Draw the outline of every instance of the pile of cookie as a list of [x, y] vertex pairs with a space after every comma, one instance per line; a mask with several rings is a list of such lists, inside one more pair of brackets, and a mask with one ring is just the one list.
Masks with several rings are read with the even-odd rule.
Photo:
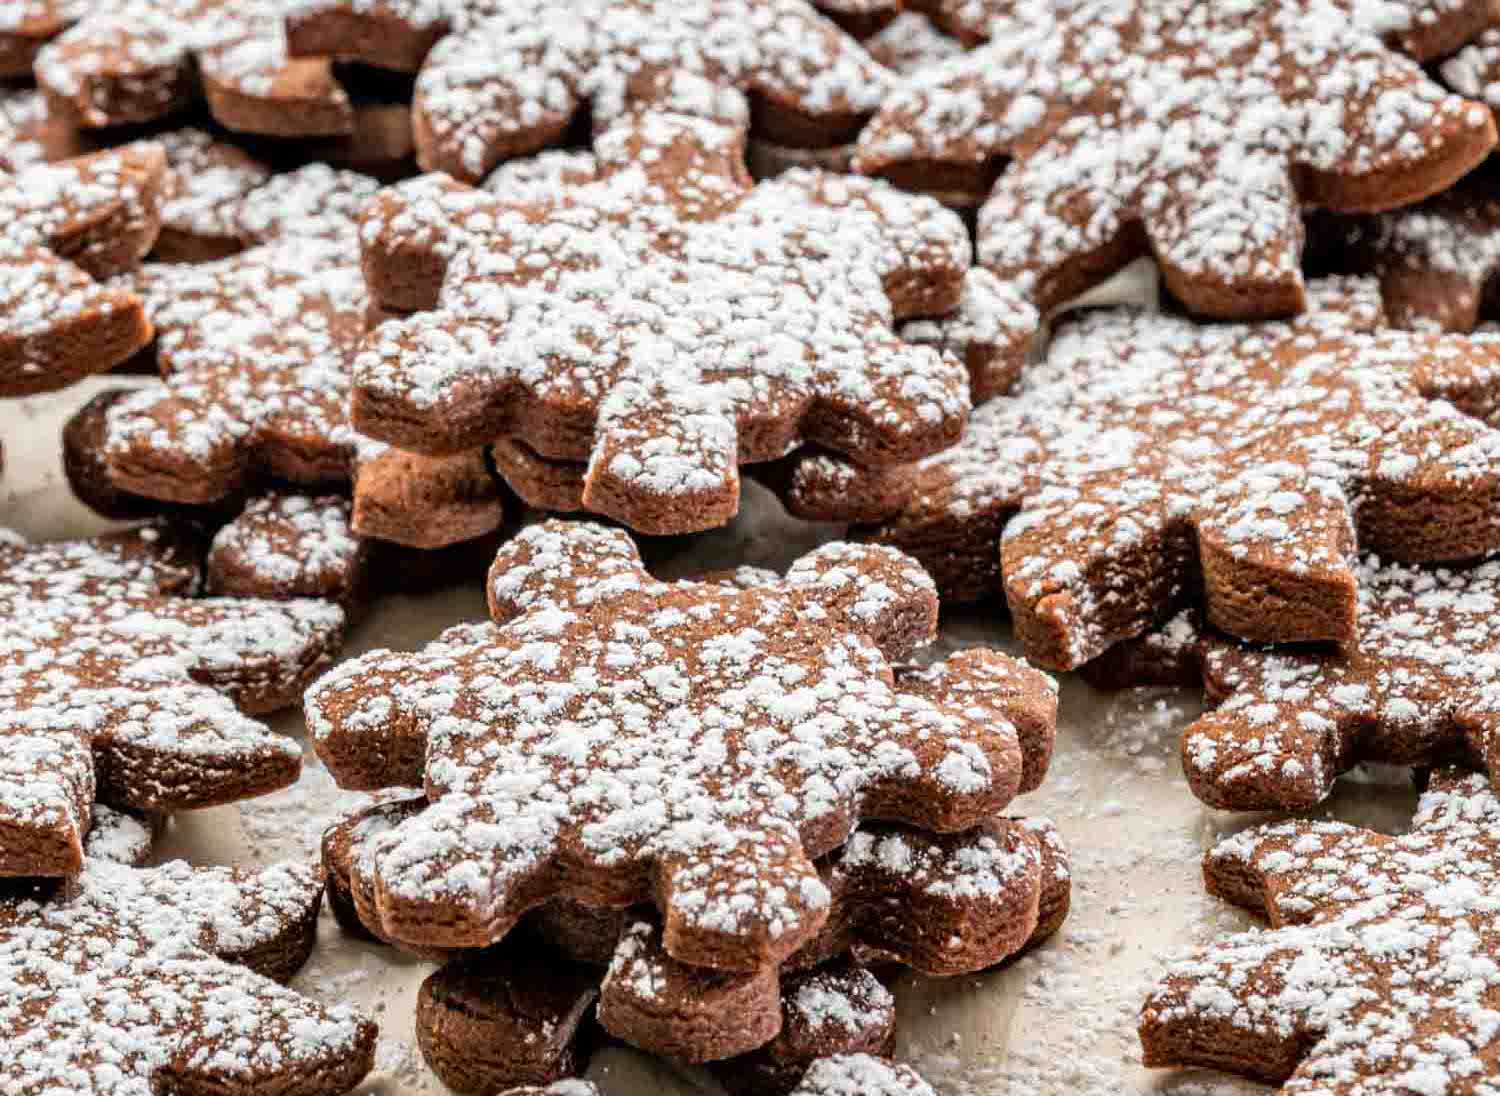
[[[0, 1038], [0, 1091], [341, 1094], [362, 1083], [375, 1061], [376, 1024], [283, 985], [311, 956], [324, 897], [344, 931], [435, 962], [416, 1001], [418, 1046], [434, 1074], [460, 1093], [596, 1092], [578, 1077], [603, 1038], [709, 1070], [727, 1091], [758, 1096], [931, 1093], [895, 1052], [890, 968], [949, 978], [1009, 962], [1059, 931], [1071, 903], [1068, 855], [1055, 825], [1010, 809], [1045, 780], [1057, 724], [1057, 671], [1106, 687], [1199, 687], [1217, 705], [1182, 736], [1187, 786], [1211, 808], [1289, 813], [1314, 809], [1362, 762], [1414, 765], [1430, 783], [1410, 833], [1397, 839], [1331, 821], [1274, 821], [1209, 851], [1207, 889], [1271, 920], [1171, 966], [1140, 1014], [1146, 1064], [1214, 1066], [1307, 1092], [1488, 1092], [1500, 1085], [1500, 803], [1488, 780], [1500, 743], [1500, 336], [1483, 328], [1500, 259], [1500, 197], [1490, 191], [1500, 80], [1500, 19], [1486, 0], [6, 0], [0, 3], [0, 398], [34, 397], [112, 371], [58, 439], [73, 493], [119, 529], [89, 540], [0, 542]], [[321, 863], [242, 868], [154, 862], [151, 846], [172, 813], [259, 797], [298, 781], [304, 751], [261, 717], [300, 704], [319, 763], [367, 803], [323, 834]], [[743, 475], [770, 488], [793, 516], [842, 528], [782, 573], [745, 566], [668, 582], [646, 567], [653, 545], [722, 528], [739, 514]], [[490, 619], [458, 621], [421, 649], [338, 656], [349, 622], [381, 595], [452, 582], [485, 585]], [[933, 659], [940, 605], [1007, 611], [1024, 659], [979, 646]], [[1122, 272], [1151, 260], [1167, 303], [1102, 304]]]

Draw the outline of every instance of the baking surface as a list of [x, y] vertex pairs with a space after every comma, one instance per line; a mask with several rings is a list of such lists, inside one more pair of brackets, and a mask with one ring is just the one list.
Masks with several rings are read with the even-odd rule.
[[[1220, 835], [1253, 819], [1208, 810], [1188, 792], [1177, 762], [1177, 732], [1201, 709], [1195, 694], [1166, 689], [1100, 694], [1069, 675], [1063, 677], [1057, 750], [1045, 785], [1014, 803], [1012, 813], [1055, 818], [1071, 852], [1074, 884], [1072, 914], [1057, 936], [1036, 952], [1001, 970], [947, 981], [900, 977], [894, 984], [900, 1008], [898, 1056], [918, 1066], [944, 1096], [1103, 1096], [1122, 1093], [1227, 1094], [1266, 1092], [1267, 1088], [1206, 1073], [1145, 1071], [1135, 1036], [1135, 1012], [1166, 957], [1251, 920], [1202, 893], [1198, 857]], [[386, 1096], [446, 1092], [425, 1067], [413, 1041], [412, 1008], [417, 987], [432, 965], [345, 937], [325, 910], [315, 956], [293, 984], [314, 997], [359, 1005], [382, 1026], [376, 1070], [358, 1092]], [[365, 800], [339, 791], [307, 746], [307, 764], [297, 787], [241, 805], [179, 815], [158, 848], [159, 858], [184, 857], [198, 863], [244, 863], [315, 857], [323, 826]], [[58, 465], [57, 434], [69, 411], [115, 380], [90, 382], [55, 396], [0, 405], [6, 468], [0, 488], [0, 522], [38, 540], [96, 532], [105, 525], [72, 499]], [[650, 543], [645, 551], [658, 574], [669, 578], [741, 563], [780, 567], [839, 530], [794, 521], [760, 488], [747, 486], [741, 514], [729, 527], [704, 536]], [[416, 648], [452, 623], [484, 616], [483, 573], [461, 587], [429, 595], [381, 598], [364, 607], [351, 630], [346, 657], [375, 647]], [[620, 1048], [607, 1048], [595, 1056], [588, 1074], [611, 1096], [682, 1096], [720, 1091], [705, 1075]], [[1401, 830], [1416, 802], [1404, 772], [1384, 771], [1345, 781], [1321, 813], [1389, 831]], [[983, 642], [1017, 653], [1001, 609], [946, 613], [934, 657]], [[288, 713], [275, 725], [308, 744], [300, 714]]]

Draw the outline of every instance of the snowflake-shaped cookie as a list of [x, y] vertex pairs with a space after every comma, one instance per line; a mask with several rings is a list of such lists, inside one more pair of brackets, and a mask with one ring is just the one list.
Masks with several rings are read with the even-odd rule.
[[1393, 325], [1407, 329], [1474, 331], [1490, 298], [1494, 274], [1500, 270], [1500, 197], [1492, 181], [1481, 178], [1468, 180], [1452, 190], [1416, 206], [1360, 218], [1319, 221], [1315, 233], [1330, 265], [1374, 275], [1380, 280], [1385, 307]]
[[213, 263], [153, 265], [131, 279], [157, 329], [156, 354], [164, 384], [101, 398], [80, 413], [68, 429], [83, 451], [71, 453], [70, 472], [76, 482], [102, 478], [109, 488], [170, 503], [215, 504], [268, 481], [315, 487], [354, 483], [353, 530], [419, 547], [438, 547], [490, 532], [502, 517], [498, 489], [479, 449], [432, 459], [397, 451], [357, 434], [349, 423], [350, 362], [366, 330], [370, 307], [352, 229], [354, 210], [376, 189], [372, 180], [315, 166], [269, 180], [236, 203], [235, 223], [266, 244]]
[[1192, 1065], [1225, 1069], [1283, 1086], [1282, 1092], [1349, 1096], [1375, 1092], [1478, 1094], [1492, 1091], [1500, 1062], [1500, 1039], [1495, 1022], [1500, 980], [1494, 957], [1499, 933], [1494, 895], [1500, 804], [1485, 777], [1447, 769], [1435, 775], [1408, 834], [1395, 838], [1341, 823], [1296, 821], [1254, 828], [1219, 844], [1204, 860], [1209, 891], [1268, 916], [1273, 929], [1236, 934], [1170, 966], [1142, 1010], [1140, 1032], [1147, 1065]]
[[[1255, 641], [1353, 640], [1357, 632], [1355, 546], [1405, 562], [1474, 559], [1500, 548], [1492, 498], [1500, 479], [1500, 433], [1489, 427], [1500, 342], [1486, 337], [1367, 332], [1380, 317], [1375, 285], [1359, 281], [1316, 283], [1314, 309], [1294, 322], [1253, 325], [1200, 325], [1176, 316], [1121, 309], [1087, 314], [1061, 328], [1044, 362], [1025, 372], [1014, 395], [991, 400], [974, 414], [961, 444], [912, 468], [901, 510], [869, 532], [921, 558], [949, 599], [974, 599], [1003, 589], [1030, 658], [1048, 667], [1071, 668], [1148, 629], [1201, 589], [1212, 624]], [[811, 498], [821, 493], [826, 459], [797, 471]], [[831, 482], [857, 479], [857, 470], [844, 466]]]
[[34, 164], [11, 174], [0, 173], [0, 396], [26, 395], [56, 389], [125, 361], [149, 340], [151, 329], [139, 301], [127, 291], [95, 282], [134, 267], [156, 240], [165, 163], [161, 150], [148, 144], [52, 164]]
[[1039, 316], [1145, 253], [1154, 254], [1173, 293], [1195, 313], [1222, 318], [1260, 318], [1300, 312], [1306, 304], [1300, 263], [1305, 205], [1350, 212], [1392, 208], [1441, 191], [1485, 157], [1495, 140], [1495, 124], [1484, 106], [1446, 93], [1413, 61], [1394, 52], [1336, 0], [1273, 0], [1249, 6], [1230, 0], [1149, 0], [1121, 5], [1086, 0], [991, 0], [984, 4], [986, 46], [909, 81], [887, 98], [860, 138], [855, 167], [917, 188], [982, 193], [997, 164], [1004, 164], [979, 215], [979, 260], [1021, 291]]
[[353, 129], [353, 107], [326, 60], [289, 57], [286, 46], [282, 0], [120, 0], [91, 5], [78, 21], [39, 51], [35, 65], [36, 79], [56, 110], [76, 125], [91, 128], [159, 120], [204, 100], [216, 120], [229, 129], [280, 137], [312, 137], [345, 134]]
[[174, 863], [145, 871], [93, 860], [66, 891], [52, 884], [12, 884], [0, 900], [0, 1040], [8, 1051], [0, 1061], [0, 1088], [13, 1092], [114, 1096], [147, 1091], [242, 1094], [271, 1091], [306, 1096], [335, 1096], [357, 1085], [373, 1064], [376, 1026], [344, 1007], [330, 1009], [277, 984], [301, 967], [313, 945], [321, 888], [310, 871], [287, 865], [251, 872]]
[[445, 273], [436, 310], [380, 326], [355, 361], [354, 422], [364, 433], [409, 450], [437, 455], [509, 438], [549, 461], [590, 461], [581, 501], [586, 507], [652, 533], [693, 531], [723, 524], [738, 510], [739, 464], [779, 458], [801, 439], [815, 440], [864, 464], [889, 465], [930, 453], [958, 439], [969, 404], [963, 364], [930, 347], [905, 343], [892, 328], [900, 319], [946, 313], [959, 302], [969, 247], [959, 219], [933, 202], [850, 178], [800, 172], [752, 187], [741, 164], [741, 137], [724, 127], [679, 116], [649, 115], [618, 126], [599, 137], [601, 178], [544, 208], [467, 192], [454, 197], [451, 181], [388, 194], [365, 219], [366, 259], [415, 255], [403, 292], [381, 294], [394, 275], [371, 274], [379, 299], [422, 300], [428, 294], [411, 283]]
[[753, 124], [757, 135], [796, 147], [846, 144], [857, 132], [895, 79], [849, 37], [802, 0], [575, 0], [563, 7], [546, 0], [405, 0], [375, 6], [356, 0], [293, 0], [288, 20], [293, 51], [316, 56], [331, 55], [399, 68], [421, 63], [412, 110], [418, 160], [422, 168], [477, 182], [501, 162], [558, 143], [585, 109], [597, 127], [609, 126], [631, 111], [664, 108], [736, 125], [743, 132]]
[[306, 683], [329, 664], [345, 623], [340, 609], [320, 601], [267, 602], [248, 599], [198, 599], [186, 597], [197, 575], [183, 549], [154, 528], [113, 537], [30, 546], [14, 538], [0, 545], [0, 756], [0, 875], [59, 875], [78, 871], [94, 802], [155, 812], [216, 805], [268, 791], [296, 780], [302, 756], [299, 747], [241, 712], [268, 712], [292, 703]]
[[1500, 562], [1454, 570], [1412, 568], [1368, 558], [1359, 567], [1358, 639], [1344, 651], [1262, 651], [1207, 633], [1203, 638], [1203, 676], [1209, 695], [1223, 703], [1186, 729], [1183, 739], [1183, 765], [1195, 794], [1211, 805], [1235, 810], [1301, 809], [1318, 803], [1331, 791], [1336, 776], [1363, 761], [1425, 766], [1458, 756], [1500, 772], [1500, 632], [1492, 624], [1500, 607]]
[[779, 586], [746, 590], [701, 583], [656, 583], [644, 570], [628, 535], [589, 524], [550, 522], [530, 528], [501, 550], [490, 575], [493, 625], [461, 625], [415, 655], [378, 650], [344, 664], [309, 690], [307, 701], [317, 749], [342, 787], [424, 785], [432, 806], [389, 832], [355, 870], [367, 864], [380, 934], [419, 946], [482, 946], [502, 937], [522, 914], [557, 894], [599, 906], [654, 901], [665, 914], [665, 948], [681, 962], [727, 969], [760, 969], [796, 951], [822, 928], [832, 898], [811, 861], [844, 843], [860, 817], [873, 815], [945, 832], [966, 829], [997, 813], [1020, 787], [1024, 766], [1016, 724], [1050, 727], [1051, 691], [1046, 679], [993, 652], [972, 651], [914, 685], [893, 676], [889, 663], [933, 635], [937, 597], [919, 566], [892, 550], [836, 544], [805, 557]]

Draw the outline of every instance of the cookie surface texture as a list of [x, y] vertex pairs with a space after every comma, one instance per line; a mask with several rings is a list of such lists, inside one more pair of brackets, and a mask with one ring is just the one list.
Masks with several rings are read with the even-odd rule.
[[1004, 0], [974, 4], [986, 45], [931, 72], [920, 74], [888, 97], [860, 137], [854, 167], [929, 192], [965, 191], [986, 199], [979, 213], [978, 260], [1019, 289], [1042, 315], [1146, 253], [1155, 257], [1173, 294], [1197, 315], [1253, 320], [1294, 314], [1307, 303], [1301, 270], [1304, 206], [1354, 212], [1393, 208], [1442, 191], [1482, 160], [1495, 141], [1495, 125], [1486, 106], [1448, 93], [1335, 0], [1276, 0], [1247, 8], [1230, 0], [1154, 0], [1130, 5], [1081, 0]]
[[[482, 946], [502, 937], [523, 913], [556, 895], [613, 907], [654, 900], [665, 916], [665, 948], [682, 963], [752, 971], [785, 958], [819, 931], [832, 897], [811, 861], [843, 844], [863, 814], [940, 831], [962, 831], [993, 815], [1017, 793], [1026, 769], [1019, 726], [1041, 726], [1050, 749], [1052, 685], [991, 651], [972, 650], [953, 660], [941, 681], [909, 684], [889, 667], [934, 634], [936, 599], [929, 580], [911, 561], [890, 550], [831, 545], [802, 559], [778, 587], [744, 591], [700, 583], [657, 584], [645, 571], [627, 534], [581, 523], [550, 522], [527, 529], [501, 551], [491, 572], [492, 624], [460, 625], [415, 655], [379, 651], [348, 662], [310, 689], [307, 700], [317, 749], [343, 787], [425, 784], [432, 805], [382, 837], [366, 864], [382, 935], [421, 946]], [[1013, 670], [998, 689], [986, 668], [998, 661]]]
[[[687, 532], [723, 525], [738, 509], [739, 464], [780, 458], [801, 440], [816, 441], [867, 466], [914, 460], [957, 441], [969, 404], [966, 370], [951, 354], [901, 341], [893, 327], [901, 319], [947, 313], [959, 303], [969, 246], [960, 220], [933, 202], [861, 180], [798, 171], [752, 187], [743, 169], [741, 137], [730, 129], [681, 116], [652, 115], [624, 122], [598, 138], [601, 177], [550, 206], [502, 201], [432, 179], [382, 196], [364, 218], [365, 267], [371, 286], [419, 306], [440, 281], [437, 307], [372, 331], [355, 363], [354, 420], [360, 431], [411, 451], [441, 456], [499, 440], [519, 443], [540, 462], [587, 461], [581, 504], [647, 533]], [[519, 488], [526, 480], [501, 463]]]
[[1193, 1065], [1238, 1072], [1295, 1092], [1346, 1094], [1377, 1091], [1479, 1093], [1487, 1090], [1500, 1062], [1500, 1044], [1491, 1020], [1500, 984], [1492, 959], [1498, 934], [1490, 881], [1495, 871], [1500, 805], [1484, 776], [1440, 769], [1423, 797], [1409, 833], [1395, 838], [1338, 822], [1297, 821], [1252, 828], [1219, 844], [1204, 860], [1209, 891], [1269, 917], [1272, 929], [1232, 935], [1169, 967], [1144, 1006], [1139, 1027], [1147, 1065]]

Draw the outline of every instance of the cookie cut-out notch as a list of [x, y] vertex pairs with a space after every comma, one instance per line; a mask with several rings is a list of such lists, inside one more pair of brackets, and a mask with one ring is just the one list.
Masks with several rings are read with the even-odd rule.
[[100, 282], [133, 268], [149, 251], [159, 232], [165, 160], [161, 149], [148, 143], [51, 164], [32, 164], [10, 174], [0, 173], [0, 396], [22, 396], [55, 390], [122, 363], [149, 341], [152, 331], [140, 301], [127, 290]]
[[290, 57], [287, 52], [281, 0], [122, 0], [91, 5], [73, 25], [39, 51], [34, 72], [53, 109], [78, 127], [93, 128], [158, 121], [203, 101], [215, 119], [227, 129], [275, 137], [317, 137], [346, 134], [353, 129], [353, 107], [327, 60]]
[[[1022, 785], [1026, 754], [1051, 741], [1055, 696], [1051, 682], [992, 651], [964, 651], [938, 676], [906, 681], [889, 666], [934, 633], [936, 597], [921, 568], [892, 550], [833, 545], [806, 556], [777, 587], [742, 591], [708, 584], [655, 582], [645, 571], [627, 534], [583, 523], [550, 522], [530, 528], [500, 550], [490, 576], [493, 624], [460, 625], [419, 653], [374, 652], [344, 664], [312, 687], [306, 700], [317, 749], [343, 787], [425, 784], [432, 805], [382, 838], [367, 863], [382, 935], [420, 946], [482, 946], [502, 937], [521, 915], [555, 895], [613, 907], [651, 900], [664, 911], [667, 951], [683, 962], [728, 969], [759, 969], [794, 952], [821, 929], [831, 899], [811, 860], [843, 844], [861, 816], [882, 817], [937, 831], [964, 830], [999, 812]], [[1023, 742], [1016, 726], [1038, 727], [1040, 742]]]
[[[1184, 680], [1195, 671], [1216, 708], [1186, 728], [1182, 741], [1183, 767], [1195, 795], [1214, 807], [1236, 810], [1300, 810], [1324, 800], [1338, 776], [1362, 762], [1429, 766], [1458, 758], [1500, 773], [1500, 699], [1493, 682], [1500, 635], [1493, 623], [1500, 600], [1500, 563], [1490, 562], [1453, 569], [1415, 568], [1368, 557], [1359, 563], [1358, 639], [1348, 648], [1279, 650], [1251, 647], [1205, 629], [1188, 614], [1173, 622], [1160, 634], [1137, 641], [1136, 682], [1146, 677]], [[1129, 678], [1130, 670], [1118, 666], [1114, 678]]]
[[61, 1091], [98, 1096], [129, 1090], [234, 1095], [273, 1091], [294, 1096], [336, 1096], [353, 1088], [373, 1066], [376, 1026], [345, 1007], [328, 1008], [275, 983], [288, 979], [304, 962], [313, 947], [321, 889], [310, 871], [290, 864], [255, 871], [193, 867], [179, 861], [155, 869], [133, 869], [91, 859], [71, 887], [11, 881], [0, 898], [0, 1035], [8, 1052], [0, 1062], [0, 1085], [17, 1092]]
[[[716, 1060], [757, 1051], [751, 1059], [737, 1057], [718, 1071], [732, 1092], [786, 1091], [810, 1057], [792, 1050], [807, 1043], [806, 1032], [783, 1030], [788, 996], [802, 993], [802, 973], [850, 956], [858, 963], [899, 964], [931, 975], [956, 976], [994, 967], [1043, 942], [1059, 929], [1069, 910], [1070, 876], [1068, 857], [1054, 826], [1046, 820], [998, 818], [957, 834], [930, 834], [890, 823], [863, 822], [846, 845], [817, 862], [819, 874], [832, 896], [824, 928], [778, 969], [730, 972], [688, 966], [667, 955], [654, 915], [642, 908], [590, 908], [559, 897], [532, 911], [508, 939], [539, 941], [577, 964], [609, 966], [608, 976], [588, 981], [590, 1000], [598, 996], [598, 1019], [610, 1034], [644, 1050], [688, 1061]], [[379, 936], [380, 917], [369, 866], [359, 862], [377, 853], [383, 837], [427, 808], [421, 796], [378, 803], [329, 828], [322, 840], [323, 863], [331, 907], [347, 929]], [[459, 1089], [490, 1088], [511, 1077], [489, 1078], [483, 1086], [457, 1082], [463, 1061], [487, 1057], [468, 1044], [476, 1035], [462, 1020], [481, 1007], [466, 993], [469, 1004], [447, 1021], [434, 1019], [427, 1053], [450, 1064], [437, 1069]], [[560, 1063], [573, 1044], [530, 1044]], [[553, 1074], [528, 1067], [527, 1078]], [[419, 949], [441, 958], [445, 949]]]
[[1492, 1020], [1500, 997], [1500, 977], [1493, 958], [1500, 936], [1493, 893], [1500, 825], [1500, 804], [1484, 776], [1445, 769], [1435, 774], [1408, 833], [1396, 838], [1335, 821], [1292, 821], [1250, 829], [1221, 843], [1204, 858], [1204, 876], [1210, 892], [1269, 917], [1272, 928], [1229, 936], [1169, 966], [1142, 1009], [1139, 1032], [1148, 1066], [1202, 1066], [1238, 1073], [1281, 1086], [1285, 1093], [1484, 1092], [1500, 1068], [1500, 1040]]
[[[898, 511], [860, 534], [904, 549], [922, 561], [949, 601], [974, 600], [1004, 590], [1019, 635], [1034, 663], [1052, 668], [1072, 668], [1149, 629], [1200, 594], [1213, 625], [1258, 643], [1356, 639], [1357, 549], [1404, 562], [1437, 562], [1480, 558], [1500, 548], [1493, 501], [1500, 486], [1500, 433], [1490, 425], [1500, 339], [1375, 331], [1381, 314], [1375, 285], [1363, 280], [1314, 282], [1314, 308], [1297, 320], [1250, 325], [1202, 325], [1177, 316], [1121, 308], [1072, 317], [1060, 327], [1044, 361], [1024, 372], [1015, 392], [978, 408], [958, 445], [892, 476], [904, 486]], [[860, 469], [823, 457], [793, 471], [794, 509], [815, 513], [818, 498], [859, 491]]]
[[1004, 0], [975, 4], [987, 44], [897, 88], [861, 134], [854, 167], [918, 189], [988, 195], [979, 213], [978, 260], [1020, 291], [1038, 319], [1144, 254], [1154, 255], [1173, 294], [1192, 312], [1209, 318], [1260, 319], [1298, 313], [1307, 305], [1300, 260], [1306, 206], [1355, 213], [1393, 208], [1442, 191], [1482, 161], [1496, 141], [1495, 122], [1484, 105], [1449, 94], [1334, 0], [1272, 0], [1248, 8], [1231, 0], [1161, 0], [1102, 7], [1091, 0]]
[[273, 790], [295, 781], [302, 760], [299, 746], [243, 713], [267, 712], [290, 704], [328, 664], [342, 637], [344, 618], [340, 609], [320, 601], [274, 602], [190, 597], [197, 570], [185, 552], [156, 528], [97, 539], [30, 546], [16, 539], [0, 546], [0, 661], [5, 667], [0, 735], [5, 744], [0, 772], [0, 875], [50, 876], [76, 873], [82, 865], [82, 843], [94, 802], [154, 812], [218, 805]]
[[425, 169], [477, 182], [502, 162], [560, 142], [585, 111], [599, 129], [632, 112], [676, 111], [722, 122], [788, 146], [819, 147], [845, 144], [857, 133], [895, 79], [854, 41], [802, 0], [575, 0], [564, 8], [545, 0], [458, 0], [372, 5], [355, 0], [295, 0], [287, 16], [293, 52], [316, 57], [332, 56], [406, 70], [420, 66], [412, 106], [418, 163]]
[[863, 464], [885, 466], [934, 452], [958, 439], [969, 404], [964, 366], [932, 346], [904, 343], [892, 328], [901, 319], [947, 313], [959, 303], [970, 250], [960, 221], [934, 202], [863, 180], [797, 171], [752, 187], [743, 169], [741, 137], [724, 127], [680, 116], [632, 117], [599, 137], [600, 176], [544, 208], [523, 198], [508, 203], [439, 179], [385, 192], [364, 217], [365, 273], [378, 299], [402, 307], [424, 307], [440, 283], [435, 308], [372, 331], [355, 363], [354, 422], [365, 433], [410, 451], [440, 456], [495, 442], [502, 470], [518, 485], [533, 481], [532, 466], [587, 460], [581, 504], [647, 533], [687, 532], [721, 525], [739, 508], [739, 465], [781, 457], [802, 439], [816, 441]]

